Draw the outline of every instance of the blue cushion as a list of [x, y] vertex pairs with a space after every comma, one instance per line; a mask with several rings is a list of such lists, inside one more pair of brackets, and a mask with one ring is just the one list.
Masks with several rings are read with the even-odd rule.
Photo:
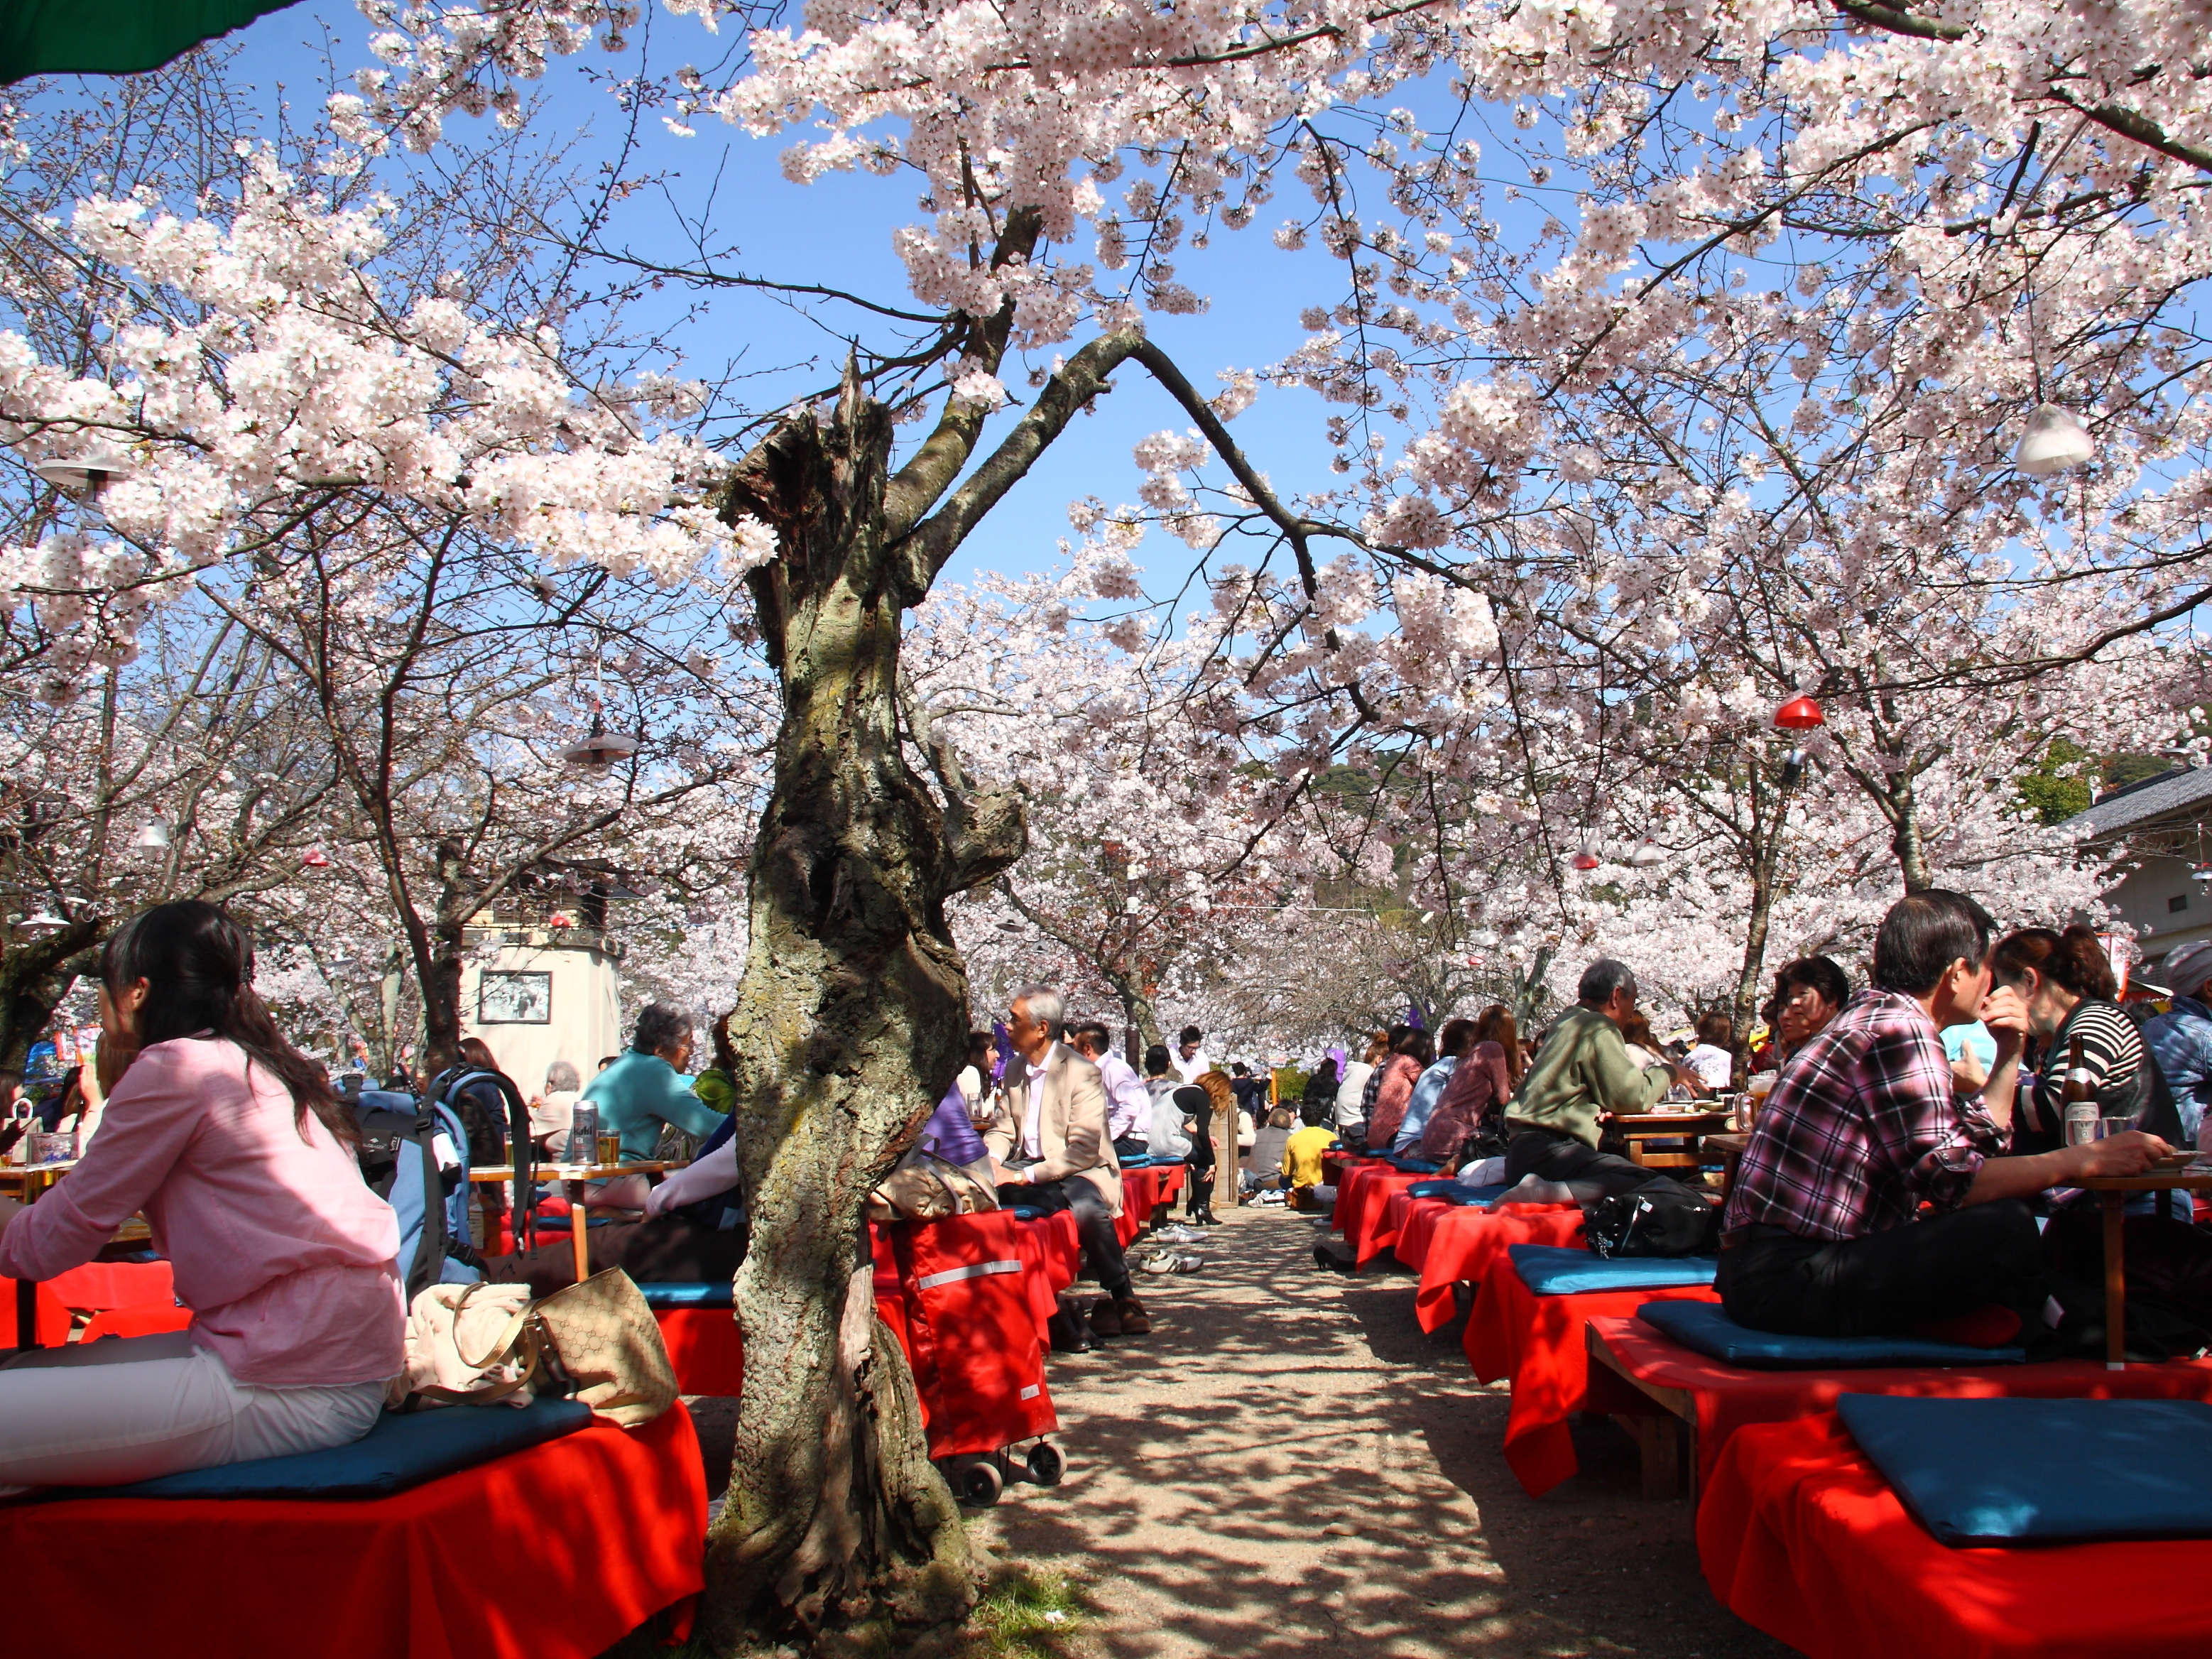
[[1509, 1189], [1500, 1185], [1475, 1186], [1449, 1180], [1415, 1182], [1406, 1190], [1414, 1198], [1437, 1198], [1462, 1206], [1491, 1203]]
[[1650, 1304], [1638, 1310], [1638, 1318], [1686, 1347], [1733, 1364], [1755, 1369], [1828, 1370], [1891, 1366], [1949, 1366], [2018, 1364], [2025, 1361], [2026, 1351], [2018, 1347], [1986, 1348], [1900, 1335], [1838, 1337], [1787, 1334], [1753, 1329], [1737, 1324], [1717, 1304], [1674, 1301]]
[[648, 1307], [658, 1309], [700, 1308], [731, 1309], [733, 1305], [733, 1283], [727, 1279], [717, 1282], [638, 1282], [638, 1286]]
[[80, 1490], [65, 1495], [172, 1498], [363, 1499], [387, 1496], [580, 1430], [592, 1420], [591, 1408], [574, 1400], [539, 1398], [526, 1407], [459, 1406], [408, 1413], [384, 1412], [366, 1436], [350, 1445], [182, 1473], [118, 1487]]
[[1159, 1160], [1148, 1154], [1117, 1158], [1117, 1163], [1120, 1168], [1125, 1170], [1151, 1167], [1158, 1163], [1171, 1160]]
[[1392, 1155], [1386, 1160], [1401, 1173], [1433, 1174], [1441, 1167], [1438, 1164], [1407, 1156]]
[[2131, 1400], [1951, 1399], [1846, 1394], [1836, 1404], [1846, 1427], [1911, 1514], [1936, 1540], [1954, 1547], [2212, 1536], [2212, 1407], [2197, 1401]]
[[1048, 1212], [1035, 1207], [1018, 1205], [1012, 1207], [1013, 1214], [1017, 1219], [1026, 1222], [1036, 1220], [1042, 1218]]
[[[541, 1231], [572, 1231], [570, 1216], [565, 1214], [540, 1214], [535, 1218], [536, 1230]], [[600, 1228], [613, 1224], [613, 1217], [586, 1217], [586, 1228]]]
[[1662, 1288], [1711, 1284], [1717, 1267], [1717, 1257], [1647, 1257], [1606, 1259], [1585, 1249], [1524, 1244], [1508, 1245], [1508, 1253], [1525, 1285], [1537, 1295], [1553, 1295], [1594, 1291]]

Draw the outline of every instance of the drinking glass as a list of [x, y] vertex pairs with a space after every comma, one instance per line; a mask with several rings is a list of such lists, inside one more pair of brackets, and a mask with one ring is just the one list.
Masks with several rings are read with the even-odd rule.
[[2100, 1118], [2099, 1139], [2112, 1137], [2126, 1131], [2133, 1127], [2132, 1119], [2126, 1115], [2112, 1115]]
[[602, 1132], [596, 1135], [598, 1161], [602, 1166], [618, 1164], [621, 1160], [621, 1138], [619, 1134]]

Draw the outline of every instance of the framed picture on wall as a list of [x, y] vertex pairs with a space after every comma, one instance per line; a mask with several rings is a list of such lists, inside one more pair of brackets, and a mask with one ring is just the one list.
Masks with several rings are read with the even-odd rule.
[[477, 1023], [480, 1024], [550, 1024], [551, 1011], [550, 972], [543, 971], [485, 970], [480, 976]]

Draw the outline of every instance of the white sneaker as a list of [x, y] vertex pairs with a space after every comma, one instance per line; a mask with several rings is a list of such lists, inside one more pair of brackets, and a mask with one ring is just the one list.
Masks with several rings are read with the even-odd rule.
[[1174, 1244], [1202, 1243], [1206, 1236], [1199, 1230], [1178, 1224], [1173, 1224], [1156, 1229], [1150, 1236], [1151, 1239], [1157, 1242]]

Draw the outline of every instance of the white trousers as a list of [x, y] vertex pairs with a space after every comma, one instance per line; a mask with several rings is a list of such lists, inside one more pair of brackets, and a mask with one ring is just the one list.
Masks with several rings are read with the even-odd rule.
[[380, 1382], [335, 1387], [263, 1388], [237, 1382], [221, 1359], [180, 1332], [33, 1352], [0, 1368], [0, 1490], [43, 1486], [125, 1484], [159, 1475], [351, 1443], [374, 1426], [386, 1395]]

